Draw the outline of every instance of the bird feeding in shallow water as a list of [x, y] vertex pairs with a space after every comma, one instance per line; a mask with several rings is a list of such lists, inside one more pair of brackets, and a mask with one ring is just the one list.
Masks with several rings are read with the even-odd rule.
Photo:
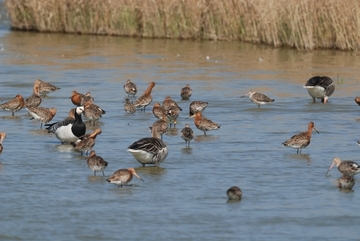
[[116, 184], [119, 187], [123, 187], [121, 186], [126, 185], [132, 180], [133, 176], [135, 176], [144, 182], [144, 180], [135, 172], [134, 168], [129, 168], [127, 169], [120, 169], [114, 172], [107, 180], [107, 182]]
[[312, 98], [314, 103], [315, 101], [316, 103], [316, 99], [321, 99], [322, 103], [327, 103], [330, 96], [334, 93], [335, 89], [335, 85], [330, 77], [324, 76], [315, 76], [311, 78], [310, 78], [303, 87], [306, 88], [309, 94]]
[[196, 127], [200, 130], [204, 132], [204, 135], [206, 135], [206, 132], [213, 130], [219, 130], [221, 125], [220, 125], [204, 117], [203, 117], [201, 112], [198, 112], [192, 116], [188, 117], [190, 118], [194, 118], [194, 123]]
[[343, 174], [346, 175], [353, 176], [359, 173], [360, 173], [360, 165], [353, 161], [342, 161], [340, 158], [336, 157], [335, 157], [331, 165], [326, 173], [326, 176], [334, 166], [337, 166], [338, 170]]
[[260, 107], [260, 105], [268, 104], [268, 103], [276, 101], [274, 100], [276, 99], [272, 99], [265, 95], [261, 93], [259, 93], [253, 90], [249, 90], [251, 91], [239, 98], [242, 98], [248, 96], [251, 102], [252, 102], [258, 105], [259, 109]]
[[242, 192], [240, 188], [236, 186], [232, 186], [234, 187], [229, 188], [226, 193], [227, 193], [228, 199], [228, 200], [233, 201], [237, 201], [241, 200], [242, 194]]
[[318, 134], [320, 133], [316, 130], [313, 122], [309, 122], [308, 126], [308, 130], [306, 132], [302, 132], [293, 136], [288, 140], [282, 143], [282, 145], [296, 149], [298, 154], [300, 152], [301, 155], [301, 149], [306, 148], [310, 143], [312, 132], [313, 128]]

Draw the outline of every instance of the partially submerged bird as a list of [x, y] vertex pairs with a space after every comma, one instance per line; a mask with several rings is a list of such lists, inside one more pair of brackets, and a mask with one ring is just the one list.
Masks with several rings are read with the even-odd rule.
[[186, 146], [190, 147], [190, 142], [194, 137], [193, 131], [190, 127], [189, 124], [185, 124], [185, 126], [181, 131], [181, 138], [186, 141]]
[[3, 146], [2, 143], [3, 141], [6, 137], [6, 133], [4, 132], [0, 132], [0, 154], [1, 154], [3, 150]]
[[33, 91], [32, 95], [25, 100], [25, 107], [37, 107], [41, 104], [42, 100], [40, 96], [40, 84], [36, 83], [35, 83], [33, 87]]
[[237, 201], [241, 200], [242, 194], [242, 192], [240, 188], [236, 186], [232, 186], [234, 187], [229, 188], [226, 193], [227, 193], [228, 199], [228, 200], [233, 201]]
[[39, 88], [40, 95], [46, 96], [45, 95], [51, 92], [53, 92], [60, 89], [60, 88], [47, 82], [45, 82], [39, 79], [35, 80], [34, 84], [39, 84], [40, 86], [40, 90]]
[[147, 106], [151, 103], [153, 99], [151, 94], [152, 90], [155, 85], [155, 83], [153, 82], [151, 82], [146, 90], [143, 94], [142, 96], [141, 96], [135, 101], [134, 106], [137, 108], [143, 109], [145, 111], [146, 106]]
[[196, 127], [200, 130], [204, 132], [204, 134], [205, 136], [207, 131], [208, 131], [221, 129], [220, 128], [221, 125], [220, 125], [204, 117], [203, 117], [201, 112], [197, 112], [197, 113], [191, 116], [190, 117], [190, 118], [194, 118], [194, 123]]
[[125, 91], [127, 95], [128, 93], [128, 97], [132, 96], [134, 97], [136, 95], [137, 91], [137, 87], [135, 83], [133, 83], [129, 78], [126, 83], [123, 87], [124, 87], [124, 91]]
[[183, 100], [187, 100], [191, 97], [192, 93], [192, 89], [191, 89], [189, 84], [185, 84], [187, 85], [181, 89], [180, 96], [181, 96]]
[[313, 122], [309, 122], [308, 125], [308, 129], [306, 132], [302, 132], [293, 136], [288, 140], [282, 143], [282, 145], [296, 149], [298, 154], [300, 150], [300, 155], [301, 153], [301, 149], [306, 148], [310, 143], [312, 132], [313, 128], [318, 134], [320, 133], [316, 130]]
[[136, 112], [136, 108], [132, 102], [131, 102], [129, 98], [126, 98], [123, 103], [125, 103], [124, 105], [124, 109], [126, 113], [131, 114], [135, 113]]
[[51, 121], [56, 114], [57, 110], [56, 108], [34, 107], [26, 107], [26, 108], [32, 117], [32, 119], [38, 120], [41, 123], [40, 128], [41, 130], [44, 123], [45, 124]]
[[342, 161], [340, 158], [336, 157], [335, 157], [330, 167], [326, 173], [326, 176], [332, 168], [336, 165], [339, 171], [344, 175], [354, 176], [355, 175], [359, 173], [360, 173], [360, 165], [353, 161]]
[[104, 171], [108, 164], [101, 156], [97, 156], [94, 150], [91, 150], [90, 154], [87, 160], [87, 164], [90, 169], [94, 172], [94, 176], [96, 176], [96, 172], [100, 172], [101, 171], [104, 177]]
[[344, 174], [345, 175], [343, 175], [339, 178], [337, 180], [337, 184], [338, 188], [345, 189], [350, 189], [355, 185], [355, 181], [353, 176]]
[[334, 93], [335, 89], [335, 85], [330, 77], [324, 76], [313, 76], [315, 77], [310, 78], [303, 87], [306, 88], [309, 94], [312, 98], [314, 103], [315, 101], [316, 103], [316, 98], [321, 100], [323, 103], [327, 103], [329, 97]]
[[165, 160], [168, 154], [168, 147], [165, 142], [160, 139], [161, 135], [161, 131], [162, 131], [160, 127], [156, 125], [152, 127], [152, 137], [146, 137], [139, 140], [135, 142], [128, 147], [128, 151], [134, 156], [136, 160], [144, 166], [147, 164], [154, 164], [158, 166]]
[[88, 134], [86, 134], [83, 136], [79, 137], [79, 139], [73, 143], [74, 148], [80, 151], [82, 156], [85, 152], [85, 156], [95, 145], [95, 140], [97, 136], [98, 135], [102, 133], [102, 131], [99, 127], [98, 129], [95, 129], [92, 133]]
[[63, 120], [64, 121], [57, 122], [50, 124], [46, 124], [47, 128], [49, 133], [54, 133], [59, 140], [63, 143], [73, 143], [78, 140], [81, 136], [85, 135], [86, 131], [86, 126], [84, 122], [83, 123], [82, 118], [81, 116], [84, 111], [84, 107], [82, 106], [77, 106], [74, 112], [75, 116], [75, 119], [70, 118], [68, 117]]
[[16, 95], [14, 99], [11, 100], [0, 105], [0, 109], [1, 108], [5, 110], [10, 111], [12, 112], [12, 116], [15, 116], [15, 112], [19, 111], [20, 110], [25, 106], [25, 102], [23, 97], [19, 94], [17, 95]]
[[116, 184], [119, 187], [123, 187], [121, 186], [126, 185], [132, 180], [133, 176], [135, 176], [144, 182], [144, 180], [136, 173], [134, 168], [129, 168], [127, 169], [120, 169], [114, 172], [107, 180], [107, 182]]
[[273, 102], [276, 100], [272, 99], [265, 95], [261, 93], [259, 93], [253, 90], [249, 90], [251, 91], [240, 97], [240, 98], [248, 96], [251, 102], [252, 102], [258, 105], [258, 108], [260, 108], [260, 105], [269, 104], [267, 103]]
[[193, 101], [189, 106], [189, 117], [190, 117], [198, 112], [203, 112], [206, 108], [208, 104], [208, 102], [198, 101]]

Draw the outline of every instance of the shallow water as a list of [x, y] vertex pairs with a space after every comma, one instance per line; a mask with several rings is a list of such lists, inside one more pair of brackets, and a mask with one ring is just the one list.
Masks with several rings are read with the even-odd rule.
[[[0, 131], [7, 132], [3, 152], [0, 156], [0, 240], [104, 240], [124, 238], [138, 240], [239, 240], [358, 240], [359, 233], [357, 225], [360, 220], [358, 200], [360, 191], [358, 181], [351, 192], [340, 191], [335, 184], [340, 174], [335, 167], [327, 178], [325, 174], [334, 157], [359, 161], [358, 130], [359, 107], [353, 100], [359, 93], [359, 55], [351, 52], [329, 51], [300, 52], [292, 49], [278, 49], [234, 42], [206, 42], [123, 38], [119, 37], [48, 34], [13, 32], [4, 27], [0, 31], [0, 104], [21, 93], [25, 98], [31, 95], [33, 82], [38, 78], [52, 83], [62, 88], [43, 99], [42, 106], [58, 108], [54, 121], [62, 120], [73, 106], [69, 99], [72, 89], [84, 93], [91, 91], [97, 105], [105, 109], [106, 113], [98, 124], [103, 132], [97, 138], [94, 150], [110, 164], [105, 171], [107, 177], [120, 168], [135, 167], [137, 172], [144, 180], [132, 179], [133, 187], [120, 188], [105, 181], [106, 177], [94, 176], [86, 164], [86, 159], [69, 146], [61, 145], [54, 135], [40, 129], [40, 124], [30, 118], [24, 109], [16, 113], [16, 118], [9, 118], [10, 112], [0, 111]], [[183, 109], [176, 128], [170, 130], [163, 138], [171, 150], [160, 168], [141, 166], [126, 150], [131, 143], [150, 134], [148, 128], [155, 120], [151, 112], [153, 103], [162, 101], [169, 94]], [[156, 83], [153, 93], [153, 102], [146, 111], [128, 115], [123, 111], [124, 84], [129, 77], [137, 84], [140, 95], [152, 80]], [[302, 85], [313, 75], [329, 75], [336, 83], [336, 89], [328, 104], [314, 103]], [[204, 136], [187, 117], [189, 103], [194, 100], [208, 101], [209, 105], [204, 112], [204, 116], [222, 125], [221, 129]], [[295, 149], [282, 147], [281, 143], [297, 133], [306, 130], [309, 121], [313, 121], [320, 134], [313, 133], [312, 143], [297, 156]], [[258, 108], [246, 98], [239, 98], [251, 89], [255, 89], [275, 99], [274, 103]], [[185, 123], [189, 123], [196, 135], [188, 149], [179, 134]], [[233, 185], [239, 186], [243, 192], [242, 202], [227, 202], [226, 190]], [[180, 100], [180, 90], [188, 82], [195, 93], [188, 102]], [[89, 133], [95, 127], [88, 127]]]

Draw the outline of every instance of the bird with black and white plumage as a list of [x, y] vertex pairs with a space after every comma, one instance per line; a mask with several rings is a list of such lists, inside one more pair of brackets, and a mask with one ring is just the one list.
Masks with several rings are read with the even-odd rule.
[[309, 94], [312, 98], [314, 103], [315, 101], [316, 103], [316, 99], [321, 99], [322, 103], [327, 103], [330, 96], [334, 93], [335, 89], [335, 84], [331, 78], [327, 76], [314, 76], [307, 81], [303, 87], [306, 88]]

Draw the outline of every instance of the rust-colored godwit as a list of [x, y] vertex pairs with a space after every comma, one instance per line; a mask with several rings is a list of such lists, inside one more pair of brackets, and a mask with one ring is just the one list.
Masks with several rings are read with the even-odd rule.
[[153, 82], [151, 82], [146, 90], [143, 94], [142, 96], [141, 96], [135, 101], [134, 106], [137, 108], [143, 109], [145, 111], [146, 106], [147, 106], [151, 103], [153, 99], [151, 94], [153, 87], [154, 89], [155, 83]]
[[356, 162], [352, 161], [342, 161], [340, 158], [336, 157], [335, 157], [330, 167], [326, 173], [326, 174], [336, 165], [338, 169], [342, 174], [346, 175], [353, 176], [359, 173], [360, 173], [360, 167]]
[[316, 98], [321, 100], [323, 103], [327, 103], [329, 97], [334, 93], [335, 89], [335, 85], [330, 77], [324, 76], [313, 76], [315, 77], [310, 78], [303, 87], [306, 88], [309, 94], [312, 98], [314, 103], [315, 101], [316, 103]]
[[276, 100], [272, 99], [265, 95], [261, 93], [259, 93], [253, 90], [249, 90], [251, 91], [240, 97], [240, 98], [248, 96], [251, 102], [252, 102], [258, 105], [258, 108], [260, 108], [260, 105], [269, 104], [267, 103], [273, 102]]
[[32, 95], [25, 100], [25, 107], [37, 107], [41, 104], [42, 100], [40, 96], [40, 85], [36, 83], [35, 83], [33, 87], [33, 91]]
[[73, 90], [72, 93], [73, 94], [69, 97], [74, 105], [79, 106], [83, 106], [87, 101], [92, 102], [94, 101], [94, 99], [91, 95], [91, 92], [88, 92], [85, 94], [80, 93], [75, 90]]
[[189, 84], [186, 84], [186, 86], [182, 88], [180, 92], [180, 96], [181, 96], [183, 100], [187, 100], [191, 97], [192, 93], [192, 89], [191, 89]]
[[101, 156], [97, 156], [95, 151], [93, 150], [92, 149], [87, 160], [87, 164], [90, 169], [94, 172], [94, 176], [96, 176], [96, 172], [100, 172], [101, 171], [104, 177], [104, 171], [108, 164]]
[[204, 117], [203, 117], [201, 112], [197, 112], [197, 113], [189, 117], [192, 118], [194, 117], [194, 123], [196, 127], [200, 130], [204, 132], [204, 135], [206, 135], [206, 132], [213, 130], [219, 130], [221, 125], [220, 125]]
[[95, 140], [97, 136], [98, 135], [102, 133], [102, 129], [98, 128], [93, 131], [93, 132], [89, 134], [85, 134], [84, 136], [78, 138], [80, 139], [73, 143], [74, 148], [80, 151], [82, 156], [83, 154], [87, 155], [87, 154], [95, 145]]
[[132, 180], [133, 176], [135, 176], [144, 182], [144, 180], [136, 173], [134, 168], [129, 168], [127, 169], [120, 169], [114, 172], [107, 180], [107, 182], [116, 184], [119, 187], [123, 187], [121, 186], [126, 185]]
[[0, 109], [1, 108], [5, 110], [10, 111], [12, 112], [12, 116], [15, 116], [15, 112], [19, 111], [20, 110], [25, 106], [25, 102], [23, 97], [19, 94], [17, 95], [16, 95], [14, 99], [11, 100], [0, 105]]
[[296, 149], [298, 154], [300, 152], [301, 155], [301, 149], [306, 148], [310, 143], [312, 132], [313, 128], [318, 134], [320, 133], [316, 130], [313, 122], [309, 122], [308, 125], [308, 129], [306, 132], [302, 132], [293, 136], [288, 140], [282, 143], [282, 145]]

